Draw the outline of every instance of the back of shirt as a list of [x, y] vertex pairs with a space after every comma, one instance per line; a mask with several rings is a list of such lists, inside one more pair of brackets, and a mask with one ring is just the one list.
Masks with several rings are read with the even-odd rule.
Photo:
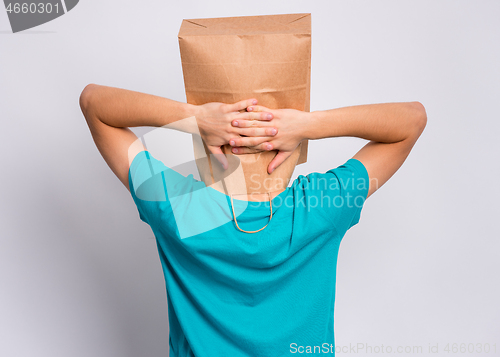
[[[333, 321], [337, 257], [340, 243], [347, 230], [359, 222], [361, 210], [368, 192], [368, 173], [360, 161], [352, 158], [342, 165], [325, 173], [312, 173], [306, 176], [300, 176], [284, 191], [271, 201], [273, 217], [269, 222], [270, 202], [250, 202], [233, 199], [233, 206], [229, 197], [190, 176], [184, 177], [157, 160], [147, 151], [142, 151], [134, 158], [129, 171], [130, 190], [141, 219], [151, 227], [155, 235], [167, 290], [170, 333], [169, 342], [171, 357], [183, 356], [283, 356], [298, 353], [307, 346], [317, 346], [316, 353], [334, 353], [334, 340]], [[257, 230], [269, 223], [266, 228], [254, 234], [243, 233], [237, 229], [233, 218], [232, 207], [241, 229], [249, 231]]]

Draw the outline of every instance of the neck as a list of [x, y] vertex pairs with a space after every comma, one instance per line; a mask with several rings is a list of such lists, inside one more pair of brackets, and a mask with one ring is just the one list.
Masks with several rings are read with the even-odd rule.
[[[227, 195], [233, 195], [234, 199], [253, 201], [265, 201], [269, 199], [268, 193], [271, 193], [271, 198], [275, 197], [286, 189], [290, 180], [299, 156], [301, 147], [300, 144], [288, 159], [270, 174], [266, 171], [269, 164], [276, 155], [276, 151], [271, 151], [255, 154], [235, 155], [231, 153], [229, 145], [222, 150], [225, 152], [229, 165], [228, 169], [223, 170], [221, 166], [213, 156], [209, 155], [207, 160], [197, 159], [197, 164], [201, 179], [206, 183], [207, 187], [211, 187]], [[200, 152], [195, 146], [195, 156], [198, 158], [203, 157]]]

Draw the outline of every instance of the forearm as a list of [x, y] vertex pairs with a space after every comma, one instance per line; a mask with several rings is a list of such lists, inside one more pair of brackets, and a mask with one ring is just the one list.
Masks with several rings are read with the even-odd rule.
[[383, 143], [393, 143], [405, 140], [413, 136], [420, 131], [425, 124], [426, 115], [424, 107], [419, 102], [407, 102], [403, 103], [387, 103], [353, 106], [321, 111], [310, 112], [310, 118], [305, 135], [309, 139], [318, 139], [330, 137], [352, 136]]
[[91, 116], [112, 127], [132, 127], [145, 126], [160, 127], [195, 115], [196, 106], [153, 95], [112, 87], [90, 84], [84, 90], [81, 95], [80, 100], [86, 116]]

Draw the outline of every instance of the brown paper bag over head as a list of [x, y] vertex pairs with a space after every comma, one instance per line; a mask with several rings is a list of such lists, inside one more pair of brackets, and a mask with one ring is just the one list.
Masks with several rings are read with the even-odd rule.
[[[273, 109], [291, 108], [304, 111], [310, 111], [311, 25], [311, 13], [195, 19], [184, 19], [178, 35], [187, 102], [196, 105], [212, 102], [232, 103], [251, 98], [257, 98], [258, 104]], [[215, 184], [223, 176], [226, 187], [222, 189], [236, 194], [272, 192], [286, 188], [296, 165], [307, 161], [307, 140], [303, 141], [289, 158], [271, 174], [267, 174], [267, 167], [278, 151], [269, 151], [256, 154], [234, 155], [229, 145], [223, 146], [223, 151], [226, 155], [230, 164], [230, 169], [224, 171], [200, 139], [196, 141], [193, 134], [194, 152], [201, 178], [207, 186]], [[236, 171], [241, 173], [229, 180], [227, 175]]]

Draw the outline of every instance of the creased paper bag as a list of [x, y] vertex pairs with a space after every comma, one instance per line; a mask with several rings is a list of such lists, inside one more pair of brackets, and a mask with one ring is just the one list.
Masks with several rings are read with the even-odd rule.
[[[310, 110], [311, 26], [311, 13], [193, 19], [184, 19], [178, 35], [187, 102], [197, 105], [213, 102], [234, 103], [243, 99], [256, 98], [259, 104], [272, 109], [290, 108], [306, 111]], [[307, 140], [304, 140], [292, 155], [270, 175], [266, 172], [267, 165], [276, 154], [276, 150], [259, 154], [238, 155], [246, 173], [260, 172], [274, 179], [273, 190], [281, 185], [275, 180], [297, 165], [307, 161]], [[206, 147], [199, 147], [195, 146], [195, 154], [203, 150], [209, 155]], [[205, 182], [213, 181], [213, 167], [210, 167], [212, 178], [202, 177]], [[225, 146], [223, 150], [227, 156], [232, 155], [229, 146]], [[262, 188], [247, 191], [265, 192], [268, 188]], [[286, 181], [280, 186], [287, 187]]]

